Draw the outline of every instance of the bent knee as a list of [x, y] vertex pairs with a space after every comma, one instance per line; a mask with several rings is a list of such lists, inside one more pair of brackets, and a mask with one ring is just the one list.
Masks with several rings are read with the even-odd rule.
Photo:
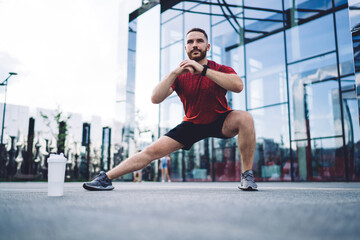
[[254, 128], [254, 122], [253, 118], [251, 114], [247, 112], [242, 112], [240, 117], [238, 119], [238, 123], [241, 128]]
[[143, 154], [146, 154], [148, 158], [151, 158], [149, 159], [154, 160], [158, 158], [162, 157], [161, 154], [161, 153], [155, 146], [149, 145], [151, 146], [146, 147], [143, 152]]

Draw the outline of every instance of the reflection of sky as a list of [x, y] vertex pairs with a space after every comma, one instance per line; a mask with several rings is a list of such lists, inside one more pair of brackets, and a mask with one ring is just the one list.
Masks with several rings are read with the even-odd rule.
[[289, 136], [288, 121], [287, 104], [277, 106], [269, 107], [250, 111], [254, 119], [256, 128], [256, 138], [259, 139], [259, 138], [272, 139], [277, 143], [281, 143], [281, 137], [283, 137], [284, 145], [285, 147], [289, 147]]
[[140, 113], [144, 116], [144, 120], [139, 124], [147, 126], [155, 126], [158, 122], [158, 105], [152, 104], [151, 97], [152, 90], [159, 81], [159, 68], [160, 54], [159, 50], [160, 40], [160, 20], [159, 15], [160, 9], [160, 5], [158, 5], [137, 18], [137, 25], [136, 72], [135, 104], [137, 109], [140, 109]]
[[[286, 32], [289, 62], [293, 62], [327, 52], [335, 50], [333, 16], [330, 14], [321, 18], [291, 29]], [[339, 105], [334, 102], [339, 101], [332, 94], [333, 89], [337, 89], [337, 83], [333, 86], [332, 82], [309, 85], [308, 94], [309, 108], [312, 113], [310, 118], [310, 122], [312, 131], [312, 137], [338, 135], [338, 122], [336, 116]], [[251, 44], [247, 45], [247, 54], [249, 58], [247, 63], [249, 80], [254, 79], [262, 79], [268, 82], [281, 76], [272, 75], [273, 72], [283, 72], [285, 62], [284, 55], [283, 33], [278, 33], [276, 41], [268, 37], [261, 41], [257, 41]], [[290, 79], [307, 79], [307, 82], [325, 79], [337, 75], [336, 66], [336, 55], [333, 53], [321, 57], [289, 66]], [[286, 111], [279, 114], [279, 110], [260, 109], [251, 111], [257, 122], [259, 137], [274, 138], [278, 143], [280, 140], [280, 134], [288, 138], [288, 130], [282, 127], [288, 127], [287, 114], [287, 107], [285, 107]], [[214, 59], [223, 64], [233, 65], [239, 62], [235, 56], [229, 61], [224, 53], [222, 47], [230, 45], [225, 43], [236, 43], [236, 35], [227, 35], [223, 38], [224, 33], [231, 32], [231, 26], [225, 22], [212, 29], [214, 38], [213, 47]], [[339, 29], [338, 36], [340, 47], [340, 57], [345, 56], [349, 60], [349, 33], [346, 26], [345, 9], [337, 15], [337, 21]], [[261, 7], [277, 8], [274, 4], [282, 1], [246, 1], [245, 5], [249, 4], [254, 6]], [[268, 88], [265, 84], [260, 82], [260, 86], [254, 87], [261, 94], [261, 87], [267, 88], [262, 94], [264, 96], [272, 96], [266, 92]], [[186, 22], [188, 23], [199, 18], [194, 14], [187, 14]], [[259, 119], [275, 115], [274, 119], [269, 119], [268, 123], [264, 123]], [[295, 98], [303, 103], [305, 96], [296, 96], [295, 92]], [[205, 16], [202, 24], [207, 28], [208, 20]], [[164, 25], [165, 33], [173, 28]], [[298, 4], [311, 2], [305, 0], [295, 2]], [[329, 7], [319, 4], [319, 9], [326, 9]], [[286, 101], [286, 94], [281, 93], [284, 97], [279, 98], [283, 101]], [[256, 14], [261, 14], [261, 12], [256, 13], [250, 10], [248, 14]], [[285, 119], [275, 119], [282, 114]], [[239, 99], [232, 99], [239, 106]], [[178, 34], [183, 29], [178, 27], [173, 27], [179, 30]], [[170, 53], [171, 58], [175, 57], [175, 53]], [[162, 42], [166, 47], [170, 42]], [[175, 21], [181, 22], [181, 18]], [[180, 38], [180, 33], [176, 38]], [[285, 89], [286, 85], [281, 87]], [[275, 94], [279, 100], [278, 94]], [[277, 6], [281, 9], [281, 5]], [[269, 75], [269, 79], [265, 78]], [[267, 6], [260, 4], [267, 4]], [[332, 86], [325, 86], [328, 84]]]
[[[352, 29], [357, 25], [360, 23], [360, 10], [356, 9], [352, 9], [349, 11], [350, 19], [351, 29]], [[350, 7], [354, 7], [359, 8], [360, 6], [360, 4], [358, 0], [349, 0], [348, 2]]]
[[354, 141], [355, 143], [360, 141], [360, 128], [358, 116], [359, 116], [358, 107], [358, 105], [356, 99], [352, 100], [348, 100], [347, 102], [349, 109], [351, 117], [352, 125], [354, 129], [353, 128], [354, 137]]
[[333, 23], [333, 18], [331, 14], [325, 16], [314, 21], [309, 22], [299, 26], [286, 31], [287, 43], [288, 62], [293, 62], [302, 59], [320, 54], [326, 52], [330, 51], [335, 50], [334, 30]]
[[321, 137], [326, 137], [330, 136], [341, 135], [341, 121], [339, 100], [338, 91], [338, 85], [337, 81], [325, 81], [327, 82], [318, 83], [306, 86], [308, 110], [309, 110], [309, 117], [311, 136], [312, 138]]

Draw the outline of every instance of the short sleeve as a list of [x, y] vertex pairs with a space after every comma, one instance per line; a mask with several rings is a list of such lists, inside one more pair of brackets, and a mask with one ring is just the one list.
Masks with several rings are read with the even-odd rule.
[[234, 69], [230, 67], [225, 65], [221, 65], [220, 69], [218, 70], [221, 72], [229, 74], [237, 74]]
[[171, 87], [175, 92], [176, 90], [176, 89], [178, 83], [178, 79], [179, 81], [178, 77], [177, 77]]

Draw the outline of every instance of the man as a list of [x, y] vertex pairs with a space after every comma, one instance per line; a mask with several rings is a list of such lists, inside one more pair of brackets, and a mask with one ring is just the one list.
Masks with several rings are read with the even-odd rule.
[[185, 50], [189, 58], [181, 62], [178, 67], [162, 80], [154, 89], [152, 95], [152, 102], [156, 104], [160, 103], [174, 92], [175, 90], [183, 103], [185, 114], [183, 122], [153, 143], [141, 152], [134, 155], [121, 163], [116, 167], [107, 172], [101, 172], [92, 182], [84, 183], [83, 187], [88, 190], [113, 190], [111, 180], [145, 167], [154, 160], [158, 159], [182, 148], [188, 151], [194, 143], [200, 140], [208, 137], [231, 138], [238, 135], [238, 145], [242, 161], [242, 169], [243, 171], [239, 188], [243, 190], [257, 190], [257, 186], [254, 180], [252, 169], [253, 160], [255, 148], [255, 133], [253, 120], [250, 114], [244, 111], [232, 111], [228, 105], [225, 95], [227, 91], [239, 92], [243, 90], [243, 82], [233, 69], [227, 66], [221, 65], [207, 59], [206, 55], [210, 48], [207, 35], [205, 31], [199, 28], [193, 28], [187, 32]]

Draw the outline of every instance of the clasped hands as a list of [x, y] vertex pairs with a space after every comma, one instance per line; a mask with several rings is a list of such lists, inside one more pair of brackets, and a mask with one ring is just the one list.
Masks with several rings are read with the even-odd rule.
[[176, 70], [177, 74], [179, 75], [184, 74], [188, 72], [190, 72], [192, 75], [197, 74], [201, 74], [202, 71], [204, 67], [200, 64], [197, 62], [193, 60], [185, 59], [187, 60], [182, 61], [179, 66]]

